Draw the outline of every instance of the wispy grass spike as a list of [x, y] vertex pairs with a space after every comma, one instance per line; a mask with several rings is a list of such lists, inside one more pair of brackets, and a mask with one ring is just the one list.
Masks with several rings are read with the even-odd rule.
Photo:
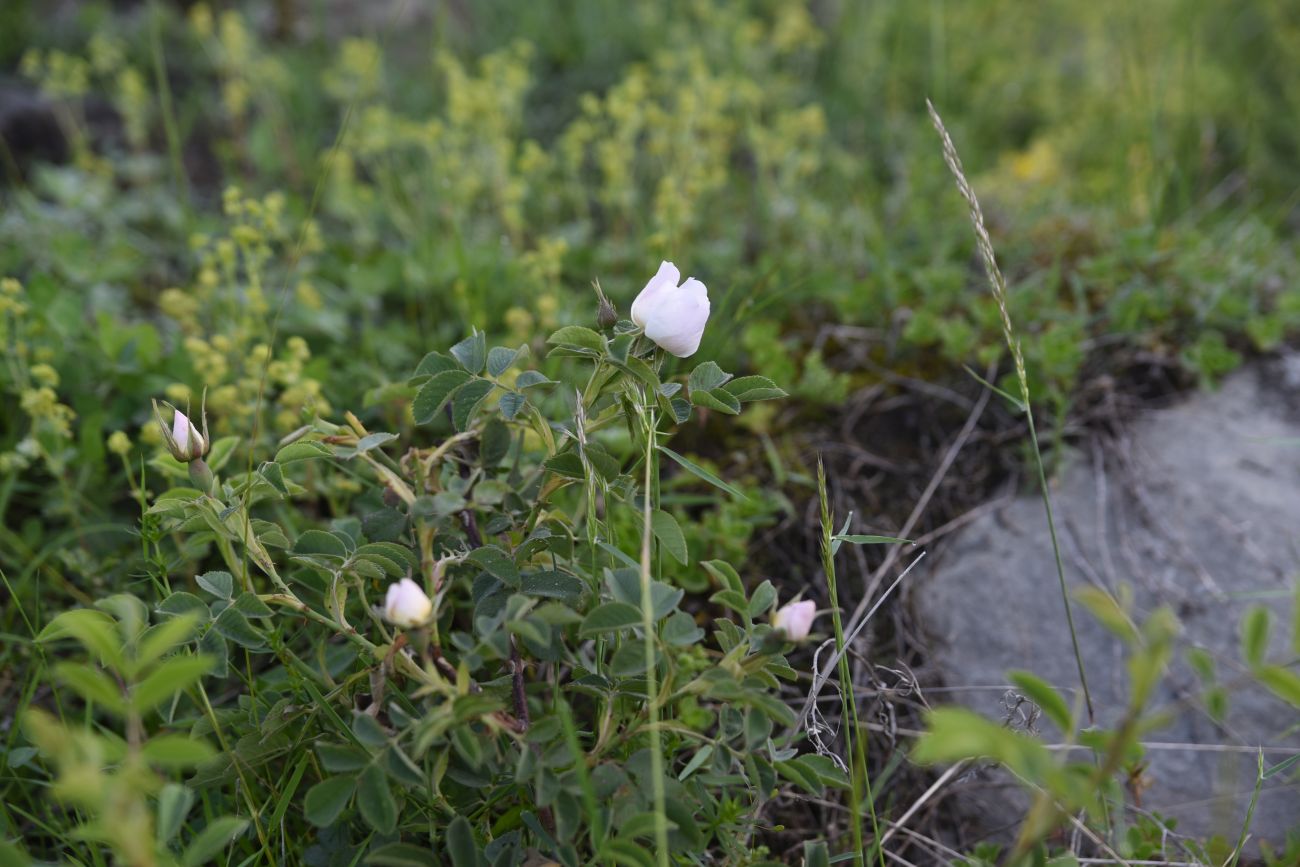
[[998, 265], [979, 201], [965, 174], [955, 146], [934, 105], [928, 98], [926, 103], [930, 118], [941, 140], [944, 159], [954, 177], [958, 190], [968, 205], [970, 221], [975, 232], [977, 245], [994, 298], [998, 306], [1005, 340], [1013, 358], [1038, 473], [1041, 494], [1047, 516], [1057, 573], [1074, 655], [1090, 723], [1096, 719], [1073, 617], [1071, 604], [1064, 574], [1063, 562], [1052, 509], [1044, 466], [1035, 426], [1024, 360], [1019, 341], [1016, 337], [1008, 309], [1006, 281]]

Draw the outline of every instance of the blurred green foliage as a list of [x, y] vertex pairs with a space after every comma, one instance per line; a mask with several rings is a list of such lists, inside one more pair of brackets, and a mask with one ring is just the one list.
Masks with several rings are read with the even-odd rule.
[[[1210, 385], [1253, 352], [1276, 350], [1300, 331], [1300, 294], [1294, 250], [1300, 143], [1300, 6], [1266, 0], [1227, 4], [1215, 0], [877, 3], [692, 0], [378, 5], [349, 24], [318, 0], [292, 4], [80, 4], [46, 17], [31, 0], [9, 0], [0, 7], [0, 68], [39, 92], [71, 155], [61, 166], [29, 160], [7, 130], [0, 157], [0, 325], [0, 569], [17, 604], [0, 612], [0, 631], [25, 635], [61, 606], [140, 580], [133, 525], [165, 472], [148, 399], [207, 400], [216, 436], [238, 438], [236, 465], [264, 460], [282, 437], [332, 411], [351, 407], [366, 424], [408, 436], [414, 427], [405, 375], [425, 353], [477, 327], [512, 345], [593, 316], [595, 279], [623, 312], [660, 259], [671, 259], [709, 285], [715, 314], [700, 354], [742, 373], [761, 369], [793, 395], [805, 419], [834, 414], [848, 395], [890, 373], [943, 381], [1006, 359], [996, 306], [985, 291], [968, 225], [923, 108], [929, 97], [943, 114], [988, 213], [1034, 395], [1062, 419], [1087, 378], [1163, 365]], [[748, 535], [790, 504], [693, 501], [669, 482], [663, 493], [694, 510], [685, 538], [692, 558], [742, 560]], [[360, 487], [346, 476], [312, 479], [321, 521], [347, 512]], [[749, 452], [785, 434], [762, 409], [746, 420]], [[8, 644], [0, 668], [19, 665], [27, 649]]]
[[482, 2], [471, 9], [394, 4], [342, 24], [311, 3], [279, 29], [270, 9], [144, 4], [119, 12], [95, 2], [45, 20], [24, 4], [6, 5], [6, 38], [25, 39], [16, 71], [38, 89], [71, 148], [67, 165], [28, 163], [7, 149], [0, 226], [0, 273], [15, 280], [0, 327], [8, 360], [0, 374], [1, 565], [22, 573], [53, 532], [135, 509], [124, 473], [159, 446], [147, 422], [150, 396], [185, 402], [206, 389], [216, 429], [260, 450], [333, 407], [354, 407], [365, 420], [408, 430], [407, 398], [393, 374], [472, 326], [515, 341], [589, 317], [594, 279], [623, 310], [659, 258], [673, 258], [711, 287], [715, 316], [701, 352], [734, 369], [769, 372], [815, 417], [887, 372], [943, 380], [1003, 359], [997, 307], [982, 287], [969, 231], [922, 107], [929, 96], [945, 114], [988, 212], [1034, 394], [1063, 419], [1082, 378], [1162, 363], [1211, 383], [1252, 351], [1276, 349], [1300, 327], [1300, 296], [1293, 249], [1297, 83], [1278, 72], [1300, 62], [1300, 15], [1281, 3], [1178, 2], [834, 4], [680, 2], [631, 4]]

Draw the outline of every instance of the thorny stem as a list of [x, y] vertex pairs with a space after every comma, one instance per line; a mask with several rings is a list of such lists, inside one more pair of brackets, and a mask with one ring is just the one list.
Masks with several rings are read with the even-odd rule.
[[865, 853], [861, 822], [861, 797], [858, 790], [859, 774], [864, 783], [866, 800], [872, 824], [873, 840], [880, 859], [881, 867], [885, 865], [884, 849], [880, 842], [879, 826], [866, 760], [865, 737], [860, 726], [839, 604], [832, 538], [834, 527], [829, 505], [824, 467], [819, 457], [818, 464], [818, 488], [822, 534], [821, 543], [823, 566], [827, 581], [838, 657], [838, 670], [841, 692], [845, 695], [850, 724], [845, 728], [845, 744], [851, 764], [850, 777], [850, 789], [851, 827], [854, 840], [854, 864], [860, 867], [865, 863]]

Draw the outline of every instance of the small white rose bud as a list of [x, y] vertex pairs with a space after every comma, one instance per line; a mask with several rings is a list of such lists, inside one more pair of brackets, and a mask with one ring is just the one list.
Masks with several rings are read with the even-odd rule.
[[429, 621], [433, 611], [433, 604], [422, 588], [410, 578], [404, 578], [388, 587], [383, 616], [391, 623], [401, 628], [410, 628], [420, 626]]
[[178, 451], [194, 459], [200, 458], [205, 454], [207, 445], [203, 436], [184, 413], [179, 410], [175, 410], [171, 435]]
[[788, 639], [795, 642], [802, 641], [808, 637], [812, 623], [816, 616], [816, 605], [814, 601], [806, 600], [787, 604], [776, 612], [773, 618], [773, 627], [784, 632]]
[[165, 422], [158, 402], [154, 401], [153, 406], [157, 422], [162, 432], [164, 441], [168, 450], [177, 461], [187, 463], [199, 460], [207, 453], [210, 443], [207, 434], [206, 411], [201, 409], [202, 430], [192, 422], [185, 413], [165, 402], [161, 405], [173, 411], [173, 422], [170, 429]]
[[710, 305], [705, 284], [692, 277], [679, 286], [680, 272], [673, 263], [664, 260], [656, 274], [634, 300], [630, 311], [633, 322], [642, 328], [647, 337], [674, 356], [686, 358], [698, 350], [710, 312]]

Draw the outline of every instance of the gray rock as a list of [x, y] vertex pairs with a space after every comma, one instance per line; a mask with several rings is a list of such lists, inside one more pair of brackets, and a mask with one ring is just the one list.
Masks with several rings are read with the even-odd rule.
[[[0, 157], [0, 187], [10, 180], [8, 169], [13, 168], [22, 171], [32, 162], [65, 162], [69, 156], [69, 146], [52, 104], [26, 85], [0, 80], [0, 152], [6, 155]], [[6, 156], [14, 164], [5, 166]]]
[[[1291, 366], [1277, 362], [1240, 371], [1213, 391], [1139, 417], [1124, 436], [1072, 455], [1053, 486], [1052, 497], [1070, 586], [1131, 587], [1136, 621], [1163, 605], [1173, 609], [1182, 624], [1178, 653], [1152, 705], [1172, 711], [1170, 725], [1143, 735], [1150, 748], [1140, 808], [1178, 819], [1177, 832], [1202, 839], [1217, 833], [1236, 842], [1257, 776], [1255, 748], [1264, 746], [1266, 767], [1300, 749], [1300, 713], [1253, 682], [1240, 659], [1240, 618], [1251, 605], [1265, 604], [1273, 613], [1270, 659], [1283, 663], [1294, 658], [1290, 645], [1294, 589], [1300, 570], [1300, 402], [1286, 376]], [[943, 682], [927, 695], [932, 704], [956, 700], [993, 718], [1006, 719], [1007, 670], [1030, 670], [1074, 696], [1078, 681], [1041, 498], [1029, 494], [975, 520], [938, 551], [930, 572], [914, 585], [911, 601], [932, 644], [934, 668]], [[1075, 620], [1100, 725], [1121, 715], [1129, 691], [1122, 644], [1075, 603]], [[976, 835], [1006, 838], [1017, 826], [1026, 800], [1002, 773], [984, 768], [960, 777], [953, 794]], [[1300, 832], [1300, 793], [1296, 766], [1264, 783], [1252, 827], [1255, 840], [1282, 845], [1288, 832]], [[1229, 695], [1226, 725], [1218, 727], [1203, 707], [1203, 687], [1182, 656], [1193, 645], [1211, 654]], [[1060, 737], [1040, 723], [1046, 740]]]

